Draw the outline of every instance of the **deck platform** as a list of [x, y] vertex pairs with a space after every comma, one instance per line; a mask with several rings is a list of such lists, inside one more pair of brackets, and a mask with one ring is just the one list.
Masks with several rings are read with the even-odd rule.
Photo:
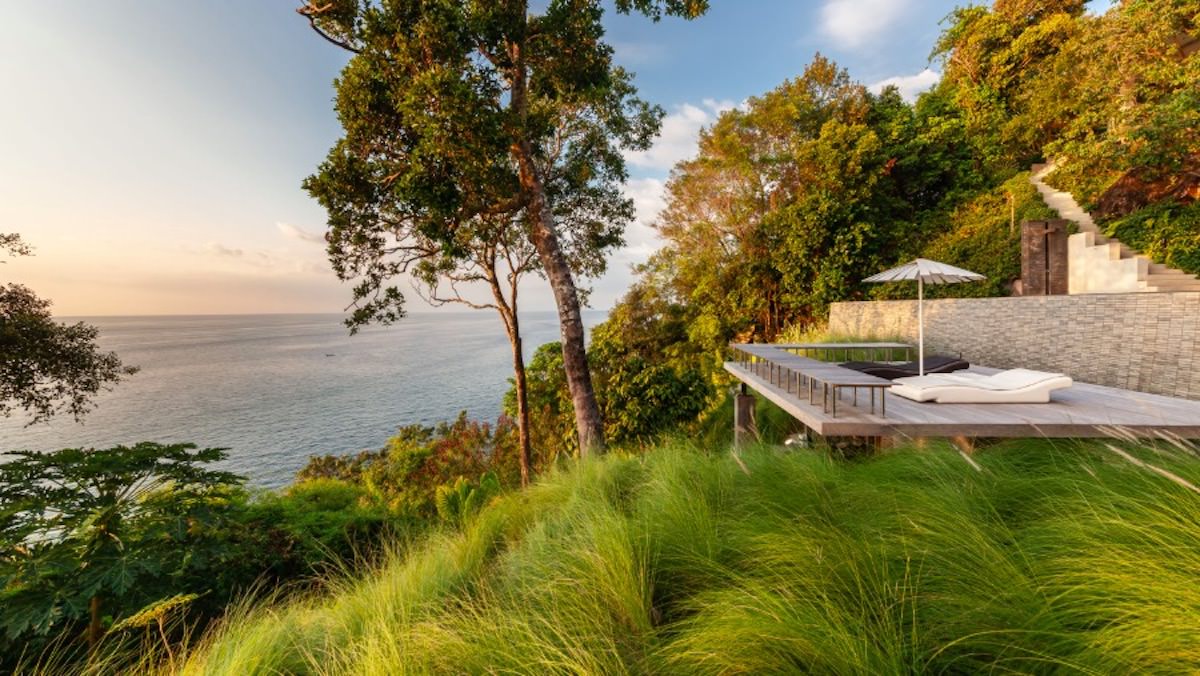
[[[811, 404], [808, 396], [772, 374], [793, 355], [785, 350], [767, 345], [753, 345], [753, 361], [725, 362], [725, 369], [755, 392], [771, 401], [816, 433], [825, 436], [922, 438], [927, 437], [1041, 437], [1065, 438], [1112, 437], [1116, 428], [1122, 433], [1144, 437], [1200, 439], [1200, 402], [1077, 382], [1072, 387], [1054, 392], [1050, 404], [954, 404], [922, 403], [886, 394], [886, 417], [878, 410], [873, 414], [866, 405], [854, 406], [848, 396], [839, 403], [836, 417], [824, 409], [819, 401]], [[997, 370], [972, 365], [970, 371], [989, 374]]]

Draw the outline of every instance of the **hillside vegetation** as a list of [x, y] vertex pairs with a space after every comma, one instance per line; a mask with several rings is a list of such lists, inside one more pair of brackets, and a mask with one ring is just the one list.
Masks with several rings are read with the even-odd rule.
[[[945, 447], [907, 448], [860, 461], [766, 448], [730, 456], [730, 380], [721, 367], [731, 341], [831, 340], [820, 332], [833, 302], [912, 295], [911, 286], [865, 284], [866, 276], [921, 255], [978, 271], [988, 280], [933, 290], [930, 295], [1005, 295], [1019, 274], [1019, 221], [1052, 216], [1027, 179], [1031, 162], [1054, 160], [1052, 180], [1094, 211], [1102, 228], [1159, 261], [1200, 273], [1200, 11], [1195, 0], [1124, 0], [1096, 17], [1082, 0], [997, 0], [953, 11], [932, 55], [942, 80], [912, 102], [891, 86], [875, 92], [819, 53], [796, 76], [726, 112], [700, 134], [696, 155], [674, 166], [655, 227], [662, 243], [582, 352], [582, 330], [517, 362], [505, 413], [494, 426], [462, 417], [431, 427], [406, 425], [383, 448], [312, 459], [293, 486], [279, 493], [249, 491], [235, 475], [189, 474], [191, 494], [165, 483], [149, 492], [143, 479], [165, 453], [199, 465], [223, 458], [222, 449], [134, 445], [105, 451], [137, 463], [93, 463], [77, 448], [0, 466], [0, 487], [12, 496], [0, 513], [0, 668], [59, 673], [128, 671], [133, 660], [146, 672], [388, 674], [418, 672], [722, 673], [727, 672], [1200, 672], [1200, 495], [1125, 460], [1105, 443], [1006, 442], [968, 459]], [[398, 272], [390, 215], [419, 218], [404, 229], [423, 245], [425, 280], [456, 279], [467, 239], [497, 231], [525, 237], [523, 200], [507, 200], [510, 143], [490, 104], [442, 107], [456, 122], [405, 132], [394, 115], [426, 120], [420, 98], [393, 97], [416, 80], [355, 57], [338, 111], [371, 116], [347, 129], [422, 159], [395, 167], [352, 162], [337, 149], [309, 186], [331, 209], [330, 249], [338, 273], [365, 274], [349, 324], [399, 319], [403, 295], [386, 281]], [[572, 169], [538, 190], [566, 228], [566, 273], [598, 274], [633, 207], [616, 193], [624, 171], [614, 140], [649, 144], [652, 110], [636, 125], [580, 118], [595, 139], [562, 156]], [[355, 5], [399, 11], [408, 4], [338, 2], [309, 6], [320, 25], [393, 30], [416, 43], [407, 21], [354, 23]], [[577, 391], [593, 387], [611, 456], [578, 464], [580, 429], [599, 425], [568, 384], [568, 359]], [[430, 28], [461, 12], [522, 17], [524, 3], [413, 3]], [[1194, 449], [1131, 449], [1197, 485], [1200, 473]], [[564, 30], [587, 26], [588, 49], [601, 45], [600, 15], [551, 2]], [[701, 15], [704, 0], [617, 0], [616, 8]], [[481, 187], [497, 212], [464, 230], [447, 227]], [[796, 421], [764, 403], [756, 422], [772, 442], [793, 433]], [[472, 65], [477, 45], [454, 32], [455, 65]], [[600, 81], [620, 101], [632, 95], [623, 71]], [[548, 97], [597, 94], [535, 78]], [[430, 80], [476, 98], [459, 79]], [[592, 65], [608, 73], [610, 54], [599, 47]], [[478, 265], [497, 271], [494, 241]], [[25, 253], [22, 242], [0, 234], [0, 247]], [[450, 174], [471, 189], [447, 192]], [[343, 148], [375, 154], [374, 141]]]
[[[1116, 673], [1193, 672], [1200, 668], [1200, 585], [1200, 495], [1122, 460], [1101, 444], [1079, 445], [1019, 440], [974, 457], [980, 471], [947, 447], [911, 448], [860, 462], [835, 462], [810, 451], [753, 450], [736, 457], [675, 443], [641, 457], [608, 457], [550, 475], [528, 490], [498, 497], [460, 532], [446, 531], [368, 575], [336, 585], [330, 594], [252, 610], [227, 625], [175, 666], [196, 674], [308, 673], [391, 674], [419, 672], [700, 673], [810, 671], [830, 673], [976, 672], [981, 671]], [[1154, 462], [1200, 481], [1191, 451], [1159, 448]]]
[[[663, 393], [688, 392], [686, 412], [670, 423], [686, 422], [693, 410], [712, 411], [726, 382], [721, 366], [729, 341], [774, 341], [791, 327], [802, 332], [825, 323], [832, 302], [912, 296], [910, 286], [865, 284], [863, 278], [920, 255], [983, 273], [987, 281], [930, 289], [931, 297], [1010, 295], [1020, 274], [1020, 223], [1055, 216], [1027, 180], [1031, 164], [1052, 160], [1058, 167], [1049, 178], [1093, 211], [1103, 229], [1157, 261], [1200, 274], [1200, 221], [1195, 200], [1200, 193], [1200, 19], [1195, 0], [1127, 0], [1096, 16], [1083, 0], [997, 0], [956, 10], [946, 18], [932, 57], [943, 78], [932, 89], [909, 102], [892, 86], [876, 93], [819, 53], [798, 75], [726, 112], [700, 134], [696, 156], [676, 164], [666, 185], [666, 206], [654, 225], [664, 245], [640, 269], [634, 285], [594, 334], [589, 356], [612, 442], [650, 439], [660, 428]], [[531, 394], [533, 428], [560, 431], [540, 438], [543, 454], [571, 454], [569, 400], [544, 361], [530, 367], [541, 391]], [[626, 385], [640, 378], [652, 385], [643, 399]]]

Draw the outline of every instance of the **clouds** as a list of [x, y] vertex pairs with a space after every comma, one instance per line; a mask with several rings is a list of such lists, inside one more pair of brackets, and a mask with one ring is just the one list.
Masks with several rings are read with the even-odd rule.
[[275, 224], [279, 232], [289, 238], [300, 241], [324, 245], [326, 241], [323, 234], [310, 232], [297, 226], [281, 222]]
[[882, 36], [886, 29], [905, 16], [909, 8], [910, 0], [826, 0], [820, 11], [820, 27], [822, 32], [843, 48], [858, 48], [874, 38]]
[[638, 168], [665, 171], [669, 170], [678, 162], [692, 157], [696, 154], [698, 137], [701, 129], [715, 122], [719, 114], [736, 106], [732, 101], [724, 100], [705, 99], [700, 106], [687, 103], [675, 107], [674, 111], [664, 117], [660, 134], [652, 147], [645, 151], [628, 151], [624, 153], [627, 163]]
[[214, 272], [220, 270], [231, 273], [276, 277], [301, 277], [322, 276], [332, 278], [332, 273], [322, 251], [310, 245], [325, 244], [324, 236], [284, 222], [275, 222], [275, 229], [286, 240], [282, 245], [269, 239], [263, 240], [264, 246], [247, 248], [211, 241], [201, 247], [183, 246], [181, 250], [194, 256], [199, 255], [208, 261], [203, 268]]
[[626, 244], [623, 251], [641, 262], [661, 246], [661, 241], [653, 225], [659, 214], [666, 206], [664, 181], [654, 178], [644, 178], [627, 181], [624, 191], [626, 196], [633, 200], [635, 211], [635, 220], [627, 228], [625, 234]]
[[239, 248], [227, 247], [221, 244], [214, 242], [210, 242], [205, 247], [206, 251], [211, 254], [218, 257], [237, 258], [243, 257], [245, 252]]
[[632, 267], [645, 262], [662, 246], [662, 241], [653, 225], [666, 205], [666, 175], [678, 162], [696, 157], [701, 129], [716, 123], [721, 113], [739, 107], [734, 101], [706, 98], [698, 104], [686, 103], [674, 106], [672, 111], [664, 117], [660, 135], [649, 150], [624, 153], [629, 165], [644, 174], [625, 183], [623, 194], [634, 202], [635, 219], [625, 230], [626, 245], [612, 255], [607, 273], [593, 283], [592, 307], [611, 307], [627, 291], [634, 278]]
[[938, 83], [942, 75], [930, 69], [926, 68], [919, 73], [906, 76], [894, 76], [868, 85], [869, 90], [877, 94], [882, 91], [885, 87], [893, 85], [897, 87], [901, 95], [906, 101], [914, 102], [919, 94], [928, 90]]

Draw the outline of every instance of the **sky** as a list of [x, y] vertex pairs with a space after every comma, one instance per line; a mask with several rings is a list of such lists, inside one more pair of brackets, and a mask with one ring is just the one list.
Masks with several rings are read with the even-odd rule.
[[[341, 134], [332, 106], [332, 83], [349, 55], [322, 41], [294, 11], [300, 0], [216, 0], [184, 2], [42, 0], [8, 5], [0, 39], [0, 232], [19, 232], [35, 250], [35, 256], [6, 260], [0, 268], [0, 283], [21, 282], [52, 301], [59, 316], [341, 312], [350, 298], [349, 286], [336, 280], [323, 252], [324, 211], [300, 188]], [[659, 247], [651, 224], [663, 204], [663, 187], [672, 165], [695, 154], [697, 133], [721, 112], [800, 73], [816, 52], [832, 58], [858, 81], [876, 88], [893, 82], [910, 98], [938, 81], [940, 67], [927, 57], [955, 0], [712, 0], [710, 13], [694, 21], [605, 14], [606, 31], [618, 63], [635, 72], [640, 95], [667, 111], [660, 139], [650, 151], [627, 154], [631, 178], [624, 189], [637, 206], [638, 219], [626, 232], [627, 245], [612, 255], [608, 274], [592, 282], [591, 307], [607, 310], [619, 299], [634, 277], [630, 269]], [[532, 279], [523, 291], [523, 310], [553, 310], [553, 298], [545, 281]], [[414, 293], [407, 293], [410, 311], [428, 310]]]

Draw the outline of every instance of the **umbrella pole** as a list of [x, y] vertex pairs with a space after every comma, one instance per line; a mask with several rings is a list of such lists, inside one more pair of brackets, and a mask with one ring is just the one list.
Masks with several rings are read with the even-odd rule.
[[924, 377], [924, 343], [923, 320], [923, 279], [918, 275], [918, 308], [919, 342], [919, 375]]

